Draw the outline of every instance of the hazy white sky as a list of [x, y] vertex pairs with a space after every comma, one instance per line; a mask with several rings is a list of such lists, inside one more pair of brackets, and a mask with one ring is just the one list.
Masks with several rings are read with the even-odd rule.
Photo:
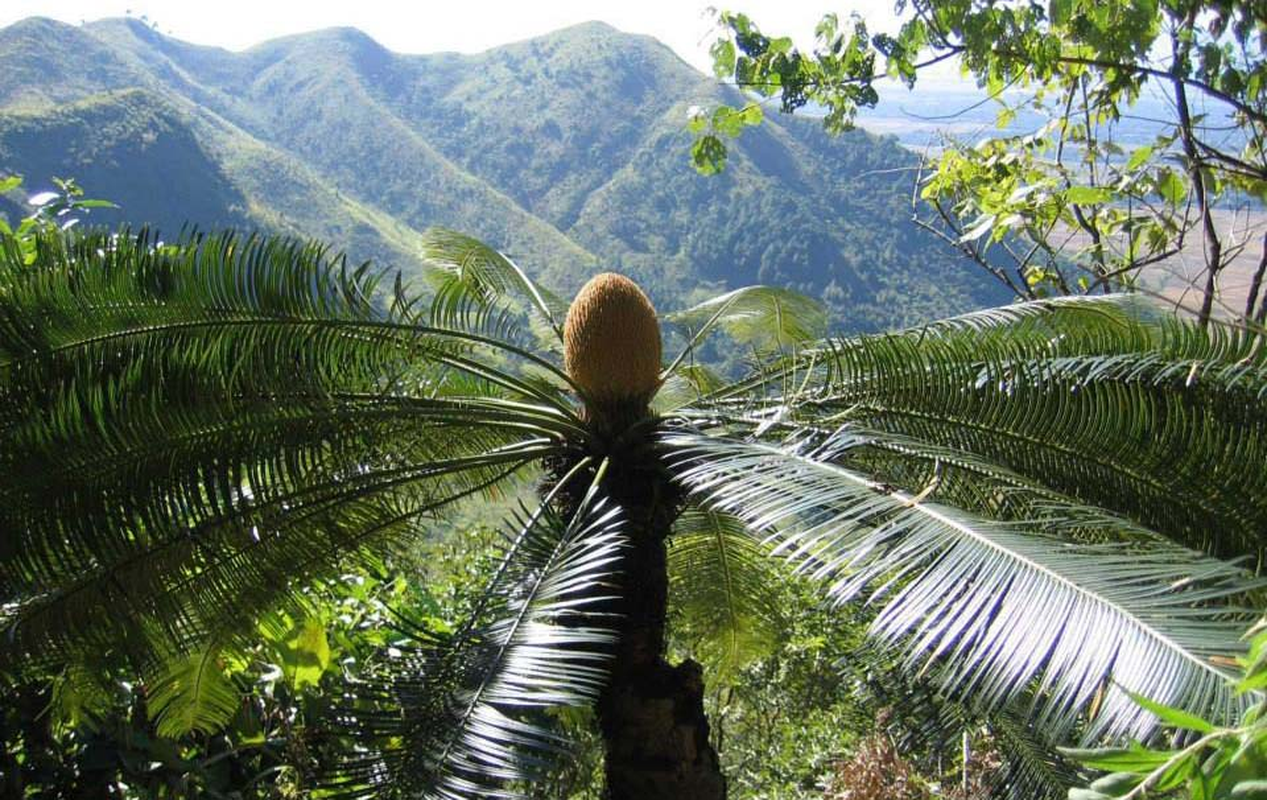
[[391, 50], [408, 53], [448, 51], [475, 52], [588, 20], [601, 19], [626, 32], [651, 34], [665, 43], [690, 63], [705, 71], [709, 68], [707, 48], [714, 38], [708, 6], [732, 7], [750, 14], [766, 31], [792, 34], [800, 42], [811, 43], [813, 27], [825, 11], [862, 12], [875, 32], [895, 29], [892, 0], [736, 0], [732, 3], [706, 0], [395, 0], [321, 0], [272, 2], [265, 0], [0, 0], [0, 26], [35, 14], [73, 23], [128, 14], [155, 22], [161, 32], [191, 42], [241, 49], [276, 36], [333, 26], [357, 26]]

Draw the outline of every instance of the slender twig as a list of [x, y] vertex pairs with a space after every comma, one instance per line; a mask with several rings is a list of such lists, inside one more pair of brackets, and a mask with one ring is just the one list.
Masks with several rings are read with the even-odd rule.
[[966, 107], [952, 113], [939, 115], [921, 115], [903, 109], [903, 113], [912, 118], [927, 121], [935, 121], [959, 118], [965, 114], [978, 108], [998, 98], [1020, 80], [1021, 75], [1017, 74], [1002, 87], [988, 94], [980, 100]]
[[1194, 134], [1193, 139], [1196, 145], [1209, 157], [1222, 163], [1221, 171], [1236, 176], [1259, 180], [1267, 180], [1267, 166], [1260, 164], [1254, 164], [1235, 157], [1199, 139]]
[[[1188, 162], [1188, 168], [1202, 221], [1205, 247], [1206, 279], [1198, 321], [1201, 326], [1207, 325], [1211, 316], [1218, 284], [1218, 277], [1222, 267], [1222, 244], [1215, 227], [1202, 169], [1202, 162], [1194, 138], [1187, 94], [1187, 85], [1180, 72], [1187, 58], [1191, 43], [1181, 41], [1177, 30], [1172, 33], [1172, 47], [1174, 55], [1171, 77], [1179, 120], [1178, 128]], [[1189, 11], [1186, 23], [1187, 29], [1191, 29], [1197, 10], [1195, 6]]]
[[1261, 288], [1265, 273], [1267, 273], [1267, 232], [1264, 232], [1261, 257], [1251, 281], [1245, 309], [1245, 316], [1247, 320], [1253, 318], [1261, 323], [1262, 318], [1267, 312], [1267, 296], [1264, 297], [1262, 305], [1258, 311], [1257, 317], [1255, 317], [1255, 308]]
[[[878, 78], [884, 78], [884, 74], [870, 73], [872, 74], [855, 76], [827, 81], [812, 80], [806, 81], [800, 85], [806, 88], [829, 88], [857, 84], [869, 84]], [[955, 46], [945, 52], [936, 56], [914, 65], [915, 70], [923, 69], [945, 61], [963, 52], [967, 48], [960, 46]], [[770, 81], [734, 81], [732, 85], [743, 88], [779, 89], [783, 84]]]
[[1128, 793], [1122, 796], [1122, 800], [1141, 800], [1149, 796], [1150, 792], [1171, 769], [1186, 759], [1196, 757], [1208, 746], [1223, 739], [1239, 737], [1250, 731], [1252, 727], [1217, 730], [1207, 734], [1181, 750], [1177, 751]]
[[[1138, 64], [1122, 63], [1099, 59], [1062, 55], [1055, 60], [1062, 64], [1092, 66], [1097, 68], [1153, 77], [1170, 81], [1178, 81], [1186, 87], [1194, 88], [1231, 106], [1251, 119], [1267, 123], [1267, 114], [1203, 81], [1179, 74], [1174, 66], [1170, 72]], [[1003, 55], [1024, 60], [1027, 55], [1004, 51]]]
[[1013, 280], [1000, 268], [991, 263], [969, 242], [961, 242], [962, 231], [954, 222], [950, 215], [938, 201], [933, 201], [932, 205], [955, 236], [949, 236], [942, 230], [915, 215], [912, 220], [918, 227], [929, 232], [954, 248], [1002, 282], [1020, 299], [1033, 299], [1031, 294], [1021, 290]]

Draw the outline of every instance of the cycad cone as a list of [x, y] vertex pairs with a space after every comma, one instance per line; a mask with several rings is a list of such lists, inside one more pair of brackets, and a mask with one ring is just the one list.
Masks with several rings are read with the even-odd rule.
[[661, 359], [661, 338], [654, 308], [645, 294], [632, 280], [616, 273], [603, 273], [592, 278], [579, 292], [569, 308], [564, 328], [565, 368], [570, 377], [586, 395], [592, 412], [604, 413], [604, 409], [645, 407], [658, 388]]

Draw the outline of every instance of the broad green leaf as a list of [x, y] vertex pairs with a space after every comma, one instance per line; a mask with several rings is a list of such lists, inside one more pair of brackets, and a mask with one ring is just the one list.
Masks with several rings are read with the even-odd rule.
[[1134, 170], [1139, 168], [1151, 158], [1153, 151], [1153, 146], [1144, 146], [1134, 150], [1131, 155], [1127, 163], [1127, 170]]
[[1237, 783], [1231, 790], [1230, 797], [1239, 800], [1243, 798], [1246, 800], [1257, 800], [1261, 798], [1267, 798], [1267, 779], [1252, 779]]
[[754, 103], [750, 103], [740, 111], [740, 118], [745, 126], [753, 126], [758, 125], [764, 120], [764, 114], [760, 106]]
[[1257, 690], [1267, 689], [1267, 670], [1250, 676], [1242, 680], [1237, 683], [1237, 689], [1238, 693], [1244, 693]]
[[1077, 186], [1067, 189], [1066, 198], [1070, 203], [1081, 205], [1104, 203], [1109, 201], [1112, 197], [1111, 191], [1102, 187]]
[[743, 127], [743, 123], [740, 111], [727, 106], [722, 106], [714, 110], [711, 122], [714, 130], [719, 133], [732, 138], [738, 136]]
[[1087, 749], [1061, 748], [1066, 756], [1094, 769], [1111, 772], [1125, 772], [1148, 773], [1160, 767], [1176, 755], [1177, 751], [1152, 750], [1137, 746], [1127, 748], [1107, 748]]
[[996, 216], [991, 214], [980, 215], [972, 224], [972, 227], [961, 236], [958, 241], [961, 243], [971, 242], [979, 239], [990, 231], [996, 221]]
[[1189, 784], [1189, 800], [1210, 800], [1213, 796], [1213, 790], [1214, 782], [1206, 775], [1198, 769]]
[[733, 43], [728, 39], [723, 38], [716, 41], [709, 50], [713, 60], [713, 70], [716, 77], [723, 79], [730, 77], [734, 71], [736, 63], [736, 50]]
[[8, 192], [20, 186], [23, 180], [20, 175], [11, 175], [0, 178], [0, 194]]
[[696, 171], [705, 176], [712, 175], [722, 172], [725, 168], [727, 157], [727, 148], [718, 137], [710, 134], [696, 139], [691, 148], [691, 159]]
[[330, 662], [330, 650], [325, 629], [319, 620], [309, 617], [295, 626], [289, 637], [283, 644], [284, 665], [287, 669], [296, 688], [318, 685], [323, 674]]
[[1197, 731], [1201, 733], [1211, 733], [1215, 727], [1207, 721], [1189, 712], [1164, 705], [1141, 695], [1128, 692], [1131, 698], [1142, 707], [1153, 713], [1165, 724], [1182, 729]]
[[1166, 792], [1181, 786], [1192, 777], [1197, 770], [1197, 762], [1191, 754], [1173, 763], [1162, 772], [1152, 785], [1159, 792]]
[[763, 113], [759, 105], [750, 103], [741, 108], [737, 109], [726, 106], [721, 106], [714, 111], [712, 119], [712, 127], [716, 132], [732, 138], [739, 136], [744, 127], [759, 125], [763, 119]]
[[1144, 776], [1138, 773], [1122, 771], [1109, 774], [1102, 777], [1091, 783], [1090, 789], [1114, 797], [1122, 795], [1132, 789], [1142, 781]]
[[1162, 171], [1157, 181], [1157, 188], [1162, 197], [1172, 205], [1177, 205], [1183, 202], [1187, 194], [1187, 190], [1184, 180], [1172, 170], [1167, 169]]

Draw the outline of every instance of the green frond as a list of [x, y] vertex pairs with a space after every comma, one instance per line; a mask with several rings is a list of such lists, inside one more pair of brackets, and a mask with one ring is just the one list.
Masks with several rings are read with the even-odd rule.
[[1189, 546], [1225, 557], [1260, 554], [1267, 550], [1267, 390], [1267, 353], [1254, 335], [1214, 328], [1209, 331], [1152, 312], [1138, 300], [1110, 297], [1030, 303], [976, 314], [897, 334], [831, 341], [754, 380], [774, 389], [758, 402], [718, 398], [702, 406], [774, 431], [806, 426], [829, 430], [847, 423], [971, 455], [1070, 497], [1110, 510]]
[[720, 328], [740, 344], [749, 345], [759, 350], [785, 352], [825, 335], [827, 328], [826, 310], [819, 302], [793, 291], [769, 286], [747, 286], [709, 299], [693, 307], [665, 315], [664, 321], [682, 328], [688, 340], [687, 346], [665, 373], [671, 373], [680, 362], [714, 330]]
[[[794, 444], [781, 448], [683, 432], [665, 438], [678, 480], [709, 507], [734, 514], [778, 544], [775, 551], [799, 563], [802, 570], [828, 583], [830, 595], [840, 603], [862, 595], [881, 606], [870, 632], [883, 643], [905, 649], [907, 666], [929, 675], [951, 696], [972, 696], [986, 708], [999, 708], [1036, 685], [1036, 717], [1058, 735], [1082, 723], [1085, 736], [1150, 736], [1156, 722], [1133, 703], [1123, 690], [1164, 696], [1166, 704], [1197, 709], [1221, 719], [1234, 719], [1249, 699], [1235, 697], [1217, 663], [1242, 651], [1239, 638], [1250, 616], [1235, 604], [1246, 593], [1262, 585], [1239, 568], [1160, 541], [1143, 546], [1076, 544], [1043, 532], [1041, 525], [1000, 522], [924, 500], [832, 463], [832, 445]], [[1110, 682], [1096, 717], [1084, 721], [1079, 716], [1106, 682]]]
[[[101, 408], [89, 425], [58, 414], [63, 402], [76, 403], [78, 398], [52, 398], [47, 415], [33, 414], [7, 438], [8, 447], [0, 462], [8, 479], [0, 488], [0, 516], [14, 532], [1, 547], [0, 573], [15, 581], [51, 581], [86, 569], [110, 540], [101, 518], [111, 518], [108, 528], [126, 536], [130, 529], [161, 529], [179, 497], [186, 520], [224, 513], [244, 491], [256, 498], [286, 486], [306, 485], [314, 471], [346, 472], [389, 463], [419, 463], [470, 450], [466, 445], [475, 440], [486, 450], [526, 437], [561, 437], [570, 424], [545, 409], [493, 400], [420, 399], [372, 395], [319, 398], [290, 396], [224, 406], [170, 403], [152, 410], [129, 403], [126, 393], [116, 408]], [[47, 564], [48, 554], [61, 551], [62, 556]]]
[[[473, 332], [438, 328], [421, 323], [407, 301], [384, 304], [375, 292], [380, 278], [366, 267], [351, 271], [319, 247], [286, 240], [213, 236], [162, 246], [143, 232], [135, 236], [125, 233], [113, 236], [98, 233], [41, 242], [41, 256], [33, 266], [16, 259], [0, 259], [0, 391], [15, 400], [60, 381], [127, 377], [141, 365], [152, 380], [201, 383], [231, 396], [239, 392], [266, 393], [270, 390], [413, 386], [421, 365], [443, 365], [487, 379], [520, 396], [542, 396], [497, 363], [511, 358], [565, 378], [557, 365], [513, 344]], [[19, 416], [20, 406], [0, 411], [0, 427]]]
[[436, 637], [419, 628], [415, 645], [402, 657], [384, 662], [372, 679], [355, 686], [343, 717], [370, 753], [335, 765], [329, 790], [343, 796], [458, 798], [489, 796], [508, 798], [525, 796], [515, 787], [540, 775], [550, 760], [564, 752], [565, 743], [540, 708], [591, 704], [607, 681], [607, 663], [616, 635], [602, 611], [614, 590], [619, 553], [624, 546], [621, 512], [597, 496], [602, 467], [572, 517], [564, 520], [554, 506], [556, 497], [578, 470], [562, 480], [534, 511], [522, 514], [499, 568], [483, 592], [473, 616], [457, 634]]
[[688, 644], [693, 657], [706, 665], [713, 680], [726, 680], [745, 665], [770, 653], [782, 627], [775, 563], [769, 557], [768, 549], [749, 535], [743, 522], [732, 515], [691, 507], [679, 515], [668, 543], [669, 613], [674, 633]]
[[286, 601], [309, 580], [372, 548], [387, 548], [416, 534], [428, 515], [584, 435], [572, 408], [524, 367], [559, 369], [540, 357], [481, 334], [417, 324], [408, 302], [386, 303], [369, 268], [350, 270], [319, 247], [274, 239], [210, 236], [164, 245], [142, 235], [91, 233], [39, 241], [39, 258], [28, 266], [7, 252], [0, 261], [0, 622], [10, 639], [1, 659], [9, 664], [52, 662], [78, 651], [101, 650], [148, 667], [162, 654], [188, 654], [248, 631], [259, 612]]
[[[336, 571], [372, 546], [379, 553], [415, 535], [421, 518], [462, 497], [483, 490], [515, 470], [557, 450], [541, 442], [408, 466], [380, 467], [352, 464], [341, 470], [299, 470], [297, 482], [284, 488], [264, 469], [219, 505], [171, 502], [165, 517], [161, 506], [143, 520], [94, 516], [95, 529], [79, 518], [65, 519], [59, 529], [69, 545], [85, 540], [96, 547], [79, 570], [56, 581], [41, 580], [9, 607], [4, 623], [11, 646], [4, 656], [34, 662], [88, 649], [122, 653], [144, 661], [167, 653], [192, 651], [207, 642], [254, 634], [252, 622], [261, 611], [287, 601], [309, 580]], [[454, 452], [480, 443], [480, 437], [469, 434], [437, 445]], [[48, 546], [41, 556], [44, 562], [59, 567], [72, 556]]]
[[1078, 784], [1079, 770], [1060, 753], [1053, 739], [1021, 713], [1010, 709], [1002, 713], [986, 716], [986, 722], [993, 737], [995, 746], [1004, 760], [1004, 769], [995, 784], [994, 796], [1008, 800], [1061, 800], [1068, 796], [1068, 790]]
[[700, 400], [716, 392], [728, 384], [725, 380], [708, 367], [693, 363], [678, 363], [667, 375], [652, 401], [652, 409], [659, 414], [667, 414], [689, 407]]
[[533, 282], [522, 269], [507, 256], [474, 238], [458, 232], [436, 227], [424, 232], [423, 255], [435, 293], [430, 316], [437, 326], [468, 330], [504, 330], [513, 324], [517, 309], [511, 304], [517, 301], [527, 303], [539, 345], [558, 351], [562, 341], [562, 324], [568, 309], [567, 303]]
[[1025, 523], [1029, 527], [1039, 526], [1047, 534], [1083, 543], [1169, 541], [1134, 521], [1060, 493], [1032, 479], [971, 453], [933, 444], [905, 436], [848, 424], [823, 435], [830, 440], [830, 461], [867, 475], [877, 482], [994, 520]]
[[52, 730], [74, 729], [96, 731], [111, 712], [117, 709], [121, 685], [111, 680], [110, 672], [101, 670], [95, 663], [73, 662], [66, 665], [51, 683], [52, 696], [47, 711]]
[[241, 696], [237, 688], [219, 664], [220, 650], [213, 645], [198, 651], [166, 660], [155, 674], [146, 681], [147, 703], [151, 719], [156, 722], [156, 731], [161, 737], [176, 738], [192, 732], [211, 734], [222, 730], [239, 710]]

